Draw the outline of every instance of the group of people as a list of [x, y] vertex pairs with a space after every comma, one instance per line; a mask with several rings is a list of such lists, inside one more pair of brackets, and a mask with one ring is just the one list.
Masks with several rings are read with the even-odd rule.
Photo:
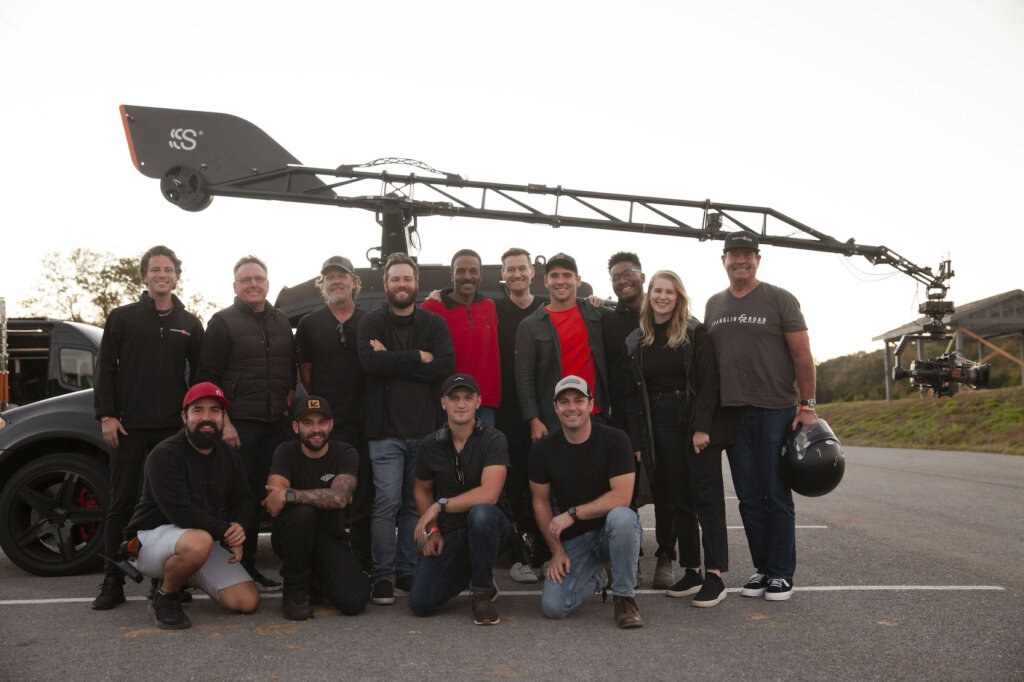
[[[703, 324], [696, 320], [680, 276], [664, 269], [647, 278], [636, 253], [618, 252], [607, 263], [617, 305], [577, 297], [581, 281], [575, 258], [560, 252], [543, 263], [546, 298], [533, 295], [534, 264], [526, 250], [512, 247], [501, 256], [501, 275], [508, 295], [497, 300], [482, 297], [483, 260], [474, 250], [460, 250], [451, 258], [451, 288], [434, 292], [419, 305], [419, 265], [406, 254], [392, 254], [382, 268], [386, 305], [368, 311], [356, 305], [362, 283], [349, 259], [335, 255], [324, 262], [316, 282], [325, 304], [301, 319], [294, 334], [286, 316], [270, 304], [267, 264], [251, 255], [234, 265], [235, 304], [214, 314], [205, 330], [174, 294], [182, 262], [165, 246], [152, 247], [141, 259], [139, 272], [146, 289], [139, 301], [113, 310], [105, 324], [95, 387], [95, 411], [110, 450], [111, 497], [105, 528], [106, 575], [92, 608], [108, 610], [125, 601], [120, 557], [152, 579], [151, 605], [159, 628], [189, 627], [182, 605], [196, 586], [227, 609], [248, 613], [258, 608], [260, 591], [282, 590], [282, 614], [297, 621], [312, 618], [314, 605], [326, 601], [348, 616], [395, 601], [395, 588], [407, 592], [412, 613], [427, 617], [467, 588], [475, 624], [497, 624], [495, 564], [505, 552], [513, 581], [542, 583], [543, 614], [563, 619], [589, 595], [611, 589], [618, 627], [643, 627], [636, 601], [642, 533], [636, 507], [654, 501], [657, 548], [653, 587], [709, 608], [724, 600], [728, 559], [721, 452], [726, 449], [755, 572], [740, 594], [777, 601], [791, 597], [795, 555], [794, 500], [776, 468], [786, 430], [813, 423], [815, 379], [806, 326], [795, 296], [756, 278], [760, 257], [756, 234], [728, 234], [722, 258], [730, 286], [707, 301]], [[257, 569], [258, 521], [264, 512], [272, 519], [271, 546], [282, 562], [279, 582]]]

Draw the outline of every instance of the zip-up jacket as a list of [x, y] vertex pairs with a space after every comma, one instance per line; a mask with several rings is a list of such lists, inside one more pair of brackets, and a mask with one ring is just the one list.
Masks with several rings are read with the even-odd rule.
[[[688, 323], [688, 342], [682, 346], [686, 380], [686, 399], [687, 413], [685, 417], [686, 443], [690, 443], [694, 431], [703, 431], [710, 435], [712, 446], [722, 447], [732, 440], [732, 428], [728, 417], [719, 406], [719, 377], [715, 352], [705, 326], [692, 317]], [[626, 361], [625, 376], [626, 399], [629, 429], [633, 450], [643, 452], [645, 462], [656, 462], [649, 397], [643, 373], [640, 343], [641, 331], [638, 327], [627, 338], [625, 344]]]
[[186, 310], [180, 300], [172, 295], [171, 313], [161, 318], [149, 294], [145, 291], [137, 302], [118, 307], [111, 312], [106, 321], [100, 347], [94, 394], [95, 418], [114, 417], [120, 419], [126, 429], [172, 428], [181, 426], [181, 406], [183, 398], [197, 369], [204, 329], [197, 317]]
[[216, 313], [208, 323], [196, 378], [197, 382], [210, 381], [222, 389], [230, 402], [228, 412], [232, 420], [238, 419], [265, 422], [277, 422], [288, 407], [288, 394], [295, 388], [297, 375], [294, 338], [290, 324], [286, 316], [267, 302], [263, 315], [257, 315], [250, 306], [236, 297], [234, 304]]
[[[521, 411], [524, 422], [538, 417], [550, 431], [558, 426], [559, 422], [554, 409], [554, 387], [562, 377], [562, 353], [557, 331], [545, 306], [541, 306], [522, 321], [517, 331], [516, 344], [516, 379]], [[583, 299], [577, 298], [577, 304], [586, 328], [597, 377], [597, 386], [591, 389], [600, 409], [609, 416], [608, 378], [602, 327], [602, 311], [592, 306]]]
[[[434, 411], [435, 427], [441, 423], [440, 383], [453, 373], [455, 354], [450, 334], [443, 318], [420, 308], [413, 310], [413, 348], [403, 351], [390, 350], [374, 351], [369, 344], [371, 339], [383, 340], [389, 337], [391, 312], [389, 305], [367, 312], [359, 323], [357, 338], [357, 349], [360, 361], [367, 374], [366, 397], [365, 434], [367, 439], [387, 437], [389, 380], [395, 378], [427, 384], [431, 387], [432, 405], [424, 405], [421, 409]], [[433, 354], [433, 361], [426, 363], [421, 362], [420, 349]]]
[[444, 318], [452, 338], [455, 354], [455, 373], [471, 374], [478, 383], [483, 406], [496, 407], [500, 405], [502, 392], [498, 335], [498, 320], [494, 301], [477, 295], [469, 306], [457, 302], [451, 297], [452, 289], [442, 291], [442, 302], [427, 299], [420, 307]]

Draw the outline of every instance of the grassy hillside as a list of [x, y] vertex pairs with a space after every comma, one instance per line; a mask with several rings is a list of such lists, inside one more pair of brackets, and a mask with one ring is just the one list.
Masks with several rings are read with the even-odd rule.
[[844, 445], [975, 451], [1024, 455], [1024, 387], [1017, 387], [961, 393], [951, 398], [904, 399], [891, 402], [881, 401], [837, 402], [819, 405], [817, 414], [827, 420]]

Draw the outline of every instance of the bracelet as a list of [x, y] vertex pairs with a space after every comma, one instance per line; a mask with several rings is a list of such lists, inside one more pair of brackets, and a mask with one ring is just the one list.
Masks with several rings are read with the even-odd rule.
[[428, 532], [426, 533], [425, 538], [436, 532], [439, 532], [439, 527], [435, 526], [435, 527], [430, 528]]

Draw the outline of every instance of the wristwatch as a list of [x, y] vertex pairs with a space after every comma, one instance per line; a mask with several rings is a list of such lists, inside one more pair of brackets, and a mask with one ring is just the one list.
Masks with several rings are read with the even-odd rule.
[[800, 401], [800, 409], [808, 411], [814, 411], [816, 404], [816, 400], [813, 398], [809, 399]]
[[579, 521], [577, 514], [577, 509], [574, 505], [567, 510], [567, 514], [575, 521]]
[[288, 489], [285, 494], [285, 499], [286, 503], [296, 503], [296, 494], [294, 490]]
[[441, 507], [441, 511], [448, 514], [447, 506], [449, 499], [445, 497], [438, 499], [438, 503]]

